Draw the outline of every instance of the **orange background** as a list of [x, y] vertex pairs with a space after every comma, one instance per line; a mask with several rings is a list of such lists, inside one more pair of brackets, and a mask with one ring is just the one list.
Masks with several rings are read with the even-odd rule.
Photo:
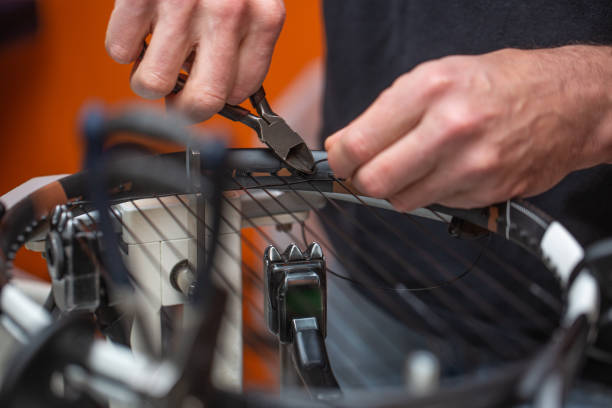
[[[39, 0], [38, 4], [40, 21], [38, 32], [31, 36], [0, 48], [0, 86], [2, 98], [0, 113], [1, 160], [0, 195], [34, 176], [78, 171], [80, 163], [80, 145], [77, 129], [77, 118], [82, 105], [89, 101], [101, 101], [108, 104], [137, 99], [130, 89], [128, 81], [130, 66], [117, 64], [108, 57], [104, 48], [105, 28], [113, 3], [109, 0]], [[287, 18], [275, 52], [270, 71], [265, 83], [266, 91], [273, 104], [275, 98], [307, 64], [321, 55], [322, 45], [319, 2], [311, 1], [287, 0]], [[244, 146], [252, 140], [250, 130], [240, 125], [233, 127], [238, 135], [235, 144]]]
[[[107, 55], [104, 48], [105, 29], [113, 4], [112, 0], [39, 0], [39, 27], [36, 33], [11, 44], [0, 46], [0, 94], [2, 98], [0, 113], [0, 195], [36, 176], [74, 172], [79, 169], [81, 161], [81, 147], [77, 126], [78, 116], [82, 105], [92, 100], [110, 104], [138, 99], [129, 88], [128, 78], [131, 67], [115, 63]], [[286, 0], [287, 17], [265, 85], [268, 96], [274, 107], [274, 100], [309, 63], [322, 55], [322, 31], [320, 17], [320, 5], [318, 1]], [[275, 383], [273, 375], [255, 360], [258, 354], [245, 350], [245, 385], [271, 386]], [[243, 125], [231, 123], [224, 119], [215, 118], [209, 122], [214, 126], [222, 126], [233, 133], [233, 146], [258, 146], [251, 131]], [[19, 253], [16, 264], [26, 270], [40, 271], [45, 269], [39, 255]], [[246, 296], [252, 296], [259, 301], [260, 294], [250, 292], [246, 281]], [[245, 310], [245, 324], [257, 319]]]
[[[105, 28], [114, 3], [110, 0], [39, 0], [38, 4], [39, 12], [39, 29], [35, 34], [11, 44], [0, 46], [0, 142], [0, 195], [36, 176], [74, 172], [78, 170], [81, 162], [81, 147], [77, 126], [79, 112], [84, 104], [91, 101], [100, 101], [109, 104], [138, 99], [129, 87], [130, 66], [117, 64], [108, 57], [104, 48]], [[322, 55], [322, 37], [319, 2], [313, 1], [287, 0], [287, 18], [274, 55], [270, 71], [265, 83], [266, 90], [273, 106], [274, 100], [308, 63]], [[234, 133], [233, 146], [257, 146], [251, 129], [220, 118], [215, 118], [210, 121], [214, 126], [222, 126]], [[21, 260], [21, 266], [27, 267], [29, 262]]]

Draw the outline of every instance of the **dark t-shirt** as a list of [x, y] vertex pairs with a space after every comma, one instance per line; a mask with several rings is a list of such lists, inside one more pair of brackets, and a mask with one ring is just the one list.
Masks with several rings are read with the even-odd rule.
[[[409, 71], [421, 62], [453, 54], [480, 54], [503, 48], [539, 48], [575, 44], [612, 44], [612, 0], [606, 0], [353, 0], [324, 0], [324, 11], [327, 46], [326, 80], [322, 136], [326, 137], [346, 125], [368, 107], [380, 93], [400, 75]], [[347, 205], [348, 216], [329, 218], [329, 222], [335, 222], [345, 234], [341, 238], [332, 227], [328, 230], [338, 252], [362, 265], [364, 256], [376, 259], [393, 278], [408, 287], [423, 286], [403, 265], [393, 260], [382, 247], [387, 246], [399, 251], [414, 269], [425, 272], [435, 280], [446, 281], [431, 264], [435, 262], [453, 276], [463, 276], [460, 288], [456, 283], [438, 288], [478, 316], [480, 307], [473, 301], [478, 297], [496, 310], [503, 310], [506, 318], [516, 317], [517, 328], [525, 321], [499, 294], [499, 290], [491, 290], [483, 275], [491, 277], [535, 309], [546, 315], [552, 312], [541, 305], [514, 274], [518, 272], [525, 279], [558, 296], [558, 284], [539, 262], [526, 255], [523, 250], [495, 237], [479, 238], [476, 243], [451, 238], [442, 223], [419, 221], [418, 225], [402, 216], [379, 212], [394, 232], [362, 208]], [[612, 166], [601, 166], [571, 174], [552, 190], [529, 200], [566, 225], [584, 245], [612, 234]], [[401, 376], [393, 376], [389, 363], [401, 373], [402, 354], [410, 352], [411, 342], [403, 340], [412, 335], [409, 329], [388, 322], [374, 313], [368, 315], [367, 308], [359, 308], [340, 303], [345, 298], [358, 302], [352, 291], [356, 290], [369, 296], [378, 289], [366, 289], [361, 285], [350, 286], [332, 277], [330, 281], [329, 309], [330, 321], [374, 321], [386, 340], [392, 340], [398, 354], [390, 353], [387, 343], [366, 343], [377, 353], [346, 352], [365, 369], [360, 370], [361, 375], [374, 373], [366, 382], [378, 383], [383, 376], [387, 383], [401, 383]], [[411, 292], [423, 300], [441, 316], [452, 317], [446, 321], [461, 328], [462, 316], [445, 309], [433, 292]], [[328, 343], [337, 342], [340, 349], [347, 350], [343, 329], [330, 325]], [[362, 381], [353, 380], [350, 370], [335, 359], [332, 364], [343, 384]], [[387, 309], [388, 316], [411, 315], [411, 307]], [[358, 280], [363, 274], [346, 267], [344, 273]], [[400, 298], [404, 294], [386, 290], [380, 293], [389, 298]], [[346, 235], [361, 249], [353, 252], [354, 245], [346, 245]], [[458, 262], [449, 249], [469, 262]], [[436, 259], [423, 257], [416, 246]], [[381, 354], [386, 356], [386, 366], [380, 366]], [[366, 270], [368, 276], [376, 277], [376, 271]], [[398, 239], [397, 230], [405, 234], [404, 240]], [[380, 283], [388, 285], [388, 277]], [[406, 240], [417, 246], [406, 245]]]
[[[608, 0], [525, 0], [521, 1], [463, 0], [438, 0], [434, 1], [408, 0], [373, 1], [363, 0], [324, 0], [324, 9], [327, 49], [326, 85], [324, 100], [324, 121], [322, 133], [324, 137], [343, 127], [368, 107], [382, 90], [389, 86], [399, 75], [409, 71], [421, 62], [453, 54], [480, 54], [507, 47], [526, 48], [554, 47], [569, 44], [612, 44], [612, 2]], [[531, 200], [553, 216], [561, 220], [585, 243], [612, 234], [612, 171], [609, 166], [601, 166], [595, 169], [577, 172], [569, 176], [556, 188]]]
[[[612, 3], [608, 0], [526, 0], [522, 1], [448, 0], [423, 1], [419, 0], [376, 1], [356, 0], [325, 0], [324, 4], [325, 24], [327, 39], [327, 59], [323, 135], [328, 135], [345, 126], [371, 104], [374, 99], [399, 76], [425, 61], [453, 54], [480, 54], [507, 47], [523, 48], [552, 47], [567, 44], [612, 44]], [[363, 208], [349, 206], [348, 210], [353, 216], [334, 219], [356, 245], [350, 245], [330, 230], [335, 245], [344, 255], [356, 258], [372, 257], [380, 261], [386, 270], [392, 272], [396, 280], [408, 287], [422, 286], [402, 265], [390, 257], [382, 246], [394, 247], [413, 266], [431, 276], [436, 273], [431, 258], [422, 256], [422, 251], [411, 249], [397, 237], [397, 230], [437, 260], [451, 276], [459, 276], [475, 265], [496, 279], [505, 287], [519, 293], [525, 291], [498, 261], [500, 259], [542, 286], [557, 292], [558, 285], [543, 268], [540, 262], [526, 255], [523, 250], [496, 237], [482, 238], [476, 245], [449, 237], [446, 227], [435, 222], [422, 221], [417, 225], [406, 217], [383, 213], [387, 226]], [[602, 165], [594, 168], [573, 173], [551, 190], [529, 200], [568, 227], [584, 245], [612, 234], [612, 166]], [[462, 284], [471, 288], [492, 303], [499, 301], [497, 294], [483, 290], [482, 274], [470, 273], [461, 279]], [[483, 256], [483, 246], [490, 248], [496, 256]], [[460, 254], [464, 262], [449, 254], [448, 249]], [[448, 279], [439, 276], [432, 278], [443, 282]], [[448, 287], [448, 291], [462, 291], [466, 290]], [[395, 232], [389, 230], [388, 225], [393, 225]], [[356, 276], [354, 270], [345, 272]], [[351, 251], [358, 246], [359, 252]], [[419, 296], [430, 296], [425, 292]]]

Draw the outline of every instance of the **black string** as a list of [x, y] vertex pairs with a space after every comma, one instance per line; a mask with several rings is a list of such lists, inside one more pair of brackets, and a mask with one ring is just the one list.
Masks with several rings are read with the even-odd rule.
[[[410, 292], [426, 291], [441, 288], [445, 286], [453, 284], [457, 280], [462, 278], [468, 274], [471, 270], [469, 268], [452, 280], [444, 281], [437, 285], [421, 287], [409, 287], [411, 288], [404, 287], [400, 288], [383, 285], [368, 285], [359, 281], [334, 271], [327, 266], [327, 271], [332, 275], [338, 278], [352, 283], [357, 286], [367, 289], [379, 290], [391, 292], [399, 292], [412, 291]], [[305, 227], [304, 223], [300, 223], [303, 241], [307, 246], [307, 242]], [[475, 264], [480, 258], [481, 254], [479, 254], [474, 262]]]
[[[403, 214], [407, 219], [417, 226], [434, 242], [440, 247], [444, 249], [446, 253], [465, 265], [468, 270], [476, 272], [478, 276], [497, 292], [503, 294], [502, 299], [512, 306], [525, 317], [534, 321], [537, 325], [539, 330], [547, 330], [551, 324], [550, 320], [546, 319], [541, 313], [517, 297], [492, 278], [477, 265], [477, 261], [471, 262], [463, 256], [445, 245], [422, 224], [409, 214]], [[362, 203], [382, 224], [405, 244], [423, 252], [418, 245], [414, 245], [411, 241], [407, 240], [404, 234], [400, 234], [397, 230], [376, 213], [355, 194], [340, 180], [332, 176], [332, 178], [342, 186], [345, 190]], [[467, 298], [478, 299], [477, 294], [470, 289], [459, 282], [455, 281], [462, 290], [470, 292]], [[431, 212], [443, 223], [448, 224], [448, 222], [434, 210], [428, 209]], [[480, 243], [480, 247], [479, 260], [486, 247]], [[428, 254], [424, 254], [430, 259], [432, 258]], [[438, 265], [434, 260], [433, 265]], [[313, 187], [318, 190], [315, 184]], [[511, 275], [515, 278], [515, 273]], [[463, 276], [468, 275], [464, 273]]]
[[[486, 323], [476, 320], [475, 316], [469, 316], [472, 318], [466, 320], [465, 324], [471, 325], [471, 330], [473, 334], [485, 339], [485, 344], [493, 351], [502, 355], [507, 354], [507, 350], [500, 348], [499, 340], [495, 341], [484, 336], [483, 326]], [[352, 270], [358, 273], [362, 272], [361, 268], [341, 255], [331, 247], [328, 246], [328, 250], [346, 266], [353, 265]], [[314, 212], [322, 219], [327, 218], [315, 207], [298, 191], [291, 187], [290, 190], [297, 196]], [[337, 232], [344, 236], [346, 241], [354, 250], [358, 248], [351, 238], [338, 228], [330, 219], [325, 222], [332, 227]], [[444, 300], [445, 296], [444, 292], [434, 291], [431, 292], [441, 299], [444, 303], [451, 302], [449, 306], [449, 310], [458, 310], [462, 309], [460, 304], [452, 302], [448, 299]], [[361, 258], [372, 266], [379, 276], [387, 275], [386, 271], [379, 265], [377, 261], [370, 258]], [[379, 296], [378, 299], [381, 303], [386, 303], [389, 310], [398, 310], [396, 305], [392, 304], [393, 300], [389, 297]], [[443, 329], [433, 326], [434, 331], [442, 329], [441, 333], [454, 333], [452, 338], [459, 339], [463, 339], [448, 325]], [[267, 186], [260, 185], [260, 188], [267, 192]], [[366, 273], [361, 281], [370, 279]], [[275, 175], [282, 182], [286, 181], [282, 177]], [[281, 203], [277, 203], [287, 211], [289, 210]], [[393, 280], [393, 278], [387, 276], [385, 280]], [[427, 323], [432, 324], [432, 320], [428, 318]], [[299, 222], [295, 215], [289, 212], [295, 219]], [[266, 211], [262, 204], [256, 203]], [[415, 270], [409, 264], [408, 269]], [[420, 314], [422, 310], [414, 310]], [[398, 317], [403, 320], [403, 315]], [[268, 195], [273, 196], [268, 191]], [[235, 181], [239, 184], [239, 181]], [[473, 327], [478, 326], [479, 328]]]

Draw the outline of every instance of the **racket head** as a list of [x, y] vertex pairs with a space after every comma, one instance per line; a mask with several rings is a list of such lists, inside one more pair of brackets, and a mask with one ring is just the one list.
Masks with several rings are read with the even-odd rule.
[[[313, 175], [291, 174], [279, 160], [263, 149], [239, 149], [228, 152], [229, 168], [222, 178], [224, 210], [217, 218], [237, 238], [243, 258], [226, 247], [225, 261], [238, 264], [243, 276], [261, 286], [264, 248], [271, 244], [281, 249], [293, 242], [304, 249], [313, 240], [323, 248], [329, 277], [327, 312], [327, 345], [331, 363], [343, 391], [343, 397], [332, 403], [340, 406], [457, 405], [458, 400], [471, 406], [487, 406], [494, 402], [527, 400], [539, 393], [552, 373], [571, 377], [586, 345], [593, 335], [598, 312], [598, 285], [583, 262], [584, 250], [565, 228], [525, 202], [513, 201], [479, 210], [459, 210], [435, 206], [417, 211], [418, 219], [409, 214], [397, 214], [386, 202], [357, 195], [347, 183], [334, 177], [326, 162], [325, 152], [314, 152], [316, 166]], [[193, 205], [193, 180], [187, 179], [185, 169], [194, 169], [191, 157], [183, 153], [155, 156], [120, 157], [106, 174], [108, 202], [117, 208], [129, 206], [147, 224], [142, 200], [149, 200], [186, 235], [179, 239], [192, 239], [197, 247], [212, 222]], [[76, 173], [34, 192], [9, 210], [0, 223], [0, 242], [3, 282], [7, 281], [12, 259], [22, 244], [49, 226], [49, 214], [58, 205], [65, 205], [78, 217], [96, 211], [87, 194], [90, 174]], [[411, 354], [427, 351], [443, 377], [430, 392], [406, 391]], [[245, 345], [274, 360], [275, 344], [259, 328], [245, 328]], [[469, 233], [487, 231], [495, 236], [475, 237], [467, 243], [450, 236], [440, 241], [440, 231], [449, 228]], [[263, 322], [262, 308], [251, 299], [249, 318]], [[160, 242], [169, 242], [168, 231], [149, 226]], [[189, 219], [181, 226], [172, 210], [178, 207]], [[528, 259], [525, 270], [515, 268], [507, 260]], [[509, 241], [518, 249], [507, 253], [503, 250]], [[120, 225], [121, 235], [131, 235], [125, 225]], [[455, 269], [444, 269], [449, 260], [454, 260]], [[358, 355], [368, 350], [367, 359], [360, 362]], [[501, 272], [494, 276], [486, 273], [493, 268]], [[383, 229], [388, 239], [376, 239]], [[361, 340], [350, 354], [350, 345]], [[210, 169], [199, 163], [205, 174]], [[523, 289], [527, 297], [516, 296]], [[292, 390], [284, 398], [294, 398]], [[222, 218], [241, 220], [233, 223]], [[134, 244], [145, 243], [132, 238]]]

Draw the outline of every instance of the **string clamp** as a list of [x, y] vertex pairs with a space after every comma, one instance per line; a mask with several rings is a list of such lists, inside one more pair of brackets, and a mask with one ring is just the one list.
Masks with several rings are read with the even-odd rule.
[[273, 246], [267, 247], [264, 256], [264, 286], [265, 298], [264, 311], [268, 329], [279, 338], [281, 343], [292, 343], [295, 329], [294, 321], [298, 319], [314, 318], [319, 329], [324, 338], [326, 334], [326, 271], [325, 262], [322, 250], [318, 243], [312, 242], [303, 254], [295, 244], [290, 244], [282, 254]]

